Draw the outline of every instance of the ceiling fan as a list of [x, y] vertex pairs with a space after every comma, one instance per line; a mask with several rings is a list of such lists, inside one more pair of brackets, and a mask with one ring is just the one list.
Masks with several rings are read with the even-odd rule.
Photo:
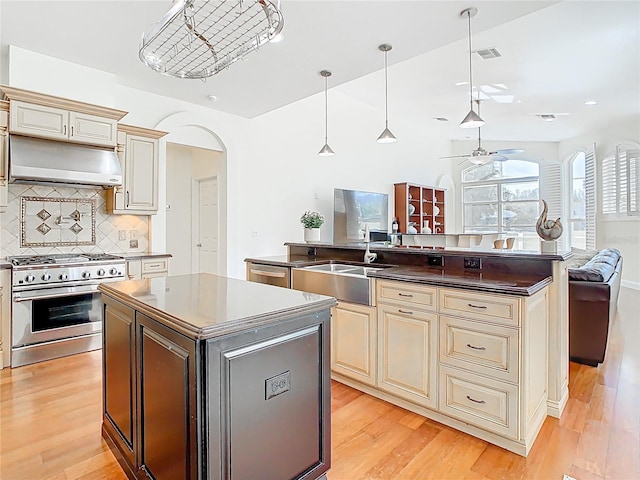
[[[480, 127], [478, 127], [478, 147], [469, 154], [465, 155], [460, 155], [441, 157], [442, 159], [453, 158], [463, 158], [476, 165], [483, 165], [493, 161], [500, 161], [500, 162], [508, 160], [508, 159], [505, 155], [517, 153], [522, 153], [523, 149], [501, 149], [489, 152], [481, 146], [481, 140]], [[478, 116], [480, 113], [480, 107], [481, 99], [474, 99], [473, 101], [477, 103]]]

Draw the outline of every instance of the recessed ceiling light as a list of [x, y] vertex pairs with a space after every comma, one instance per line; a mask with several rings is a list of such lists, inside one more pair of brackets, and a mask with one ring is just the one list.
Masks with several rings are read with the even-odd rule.
[[212, 102], [216, 102], [218, 99], [216, 95], [209, 95], [208, 94], [207, 99]]
[[589, 100], [584, 102], [585, 105], [596, 105], [597, 103], [598, 102], [593, 100]]
[[464, 82], [459, 82], [455, 83], [456, 86], [460, 86], [467, 85], [470, 83], [467, 81], [462, 81]]

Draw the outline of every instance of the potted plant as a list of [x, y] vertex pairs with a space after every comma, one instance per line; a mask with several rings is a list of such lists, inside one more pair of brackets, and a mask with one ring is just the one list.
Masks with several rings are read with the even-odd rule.
[[325, 221], [324, 216], [316, 212], [307, 211], [301, 216], [300, 220], [304, 228], [304, 240], [307, 242], [320, 242], [320, 228]]

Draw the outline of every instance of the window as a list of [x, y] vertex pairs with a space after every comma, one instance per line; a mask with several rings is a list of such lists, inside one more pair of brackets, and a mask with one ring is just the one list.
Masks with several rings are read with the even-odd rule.
[[539, 213], [540, 186], [539, 181], [539, 165], [533, 161], [509, 160], [505, 162], [493, 162], [483, 165], [469, 167], [462, 172], [463, 196], [463, 232], [495, 232], [502, 233], [511, 232], [521, 237], [526, 232], [532, 232], [535, 236], [535, 226]]
[[571, 247], [586, 249], [586, 191], [585, 187], [586, 171], [586, 156], [584, 152], [578, 152], [570, 163], [570, 170], [571, 176], [569, 194], [570, 192], [569, 209], [569, 232]]
[[616, 146], [615, 150], [604, 158], [602, 162], [602, 197], [601, 210], [603, 215], [640, 215], [640, 207], [638, 203], [638, 185], [640, 181], [640, 149], [637, 145], [621, 144]]

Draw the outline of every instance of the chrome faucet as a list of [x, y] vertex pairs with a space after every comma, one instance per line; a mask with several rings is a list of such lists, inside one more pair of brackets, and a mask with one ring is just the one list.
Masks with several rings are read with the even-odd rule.
[[366, 245], [366, 249], [364, 255], [364, 262], [368, 264], [374, 262], [377, 258], [377, 254], [375, 253], [370, 252], [369, 246], [370, 240], [370, 235], [369, 228], [368, 224], [366, 225], [365, 226], [365, 230], [364, 241]]

